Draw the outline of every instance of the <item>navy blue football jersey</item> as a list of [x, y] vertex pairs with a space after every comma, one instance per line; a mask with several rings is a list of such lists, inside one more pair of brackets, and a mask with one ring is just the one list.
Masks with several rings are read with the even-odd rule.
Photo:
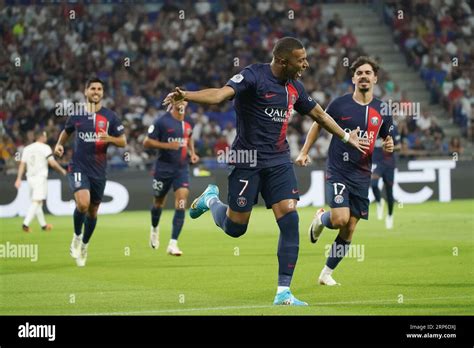
[[[309, 113], [317, 104], [308, 95], [301, 82], [294, 80], [279, 80], [272, 73], [270, 64], [254, 64], [245, 68], [226, 83], [235, 90], [234, 105], [237, 117], [237, 134], [232, 146], [232, 150], [255, 150], [257, 155], [256, 168], [263, 168], [291, 162], [289, 147], [286, 137], [288, 124], [294, 111], [303, 115]], [[236, 161], [234, 165], [238, 167], [250, 167], [249, 163], [244, 163]]]
[[124, 127], [118, 117], [112, 110], [103, 107], [98, 111], [91, 114], [74, 115], [69, 117], [66, 122], [64, 130], [69, 134], [75, 132], [74, 149], [73, 156], [68, 168], [68, 172], [81, 172], [92, 178], [104, 178], [106, 174], [107, 160], [106, 153], [109, 144], [99, 140], [98, 135], [101, 131], [115, 137], [121, 136], [124, 132]]
[[158, 156], [155, 165], [155, 173], [168, 174], [173, 175], [176, 171], [187, 167], [189, 162], [188, 148], [190, 139], [192, 134], [193, 124], [192, 120], [186, 116], [182, 122], [173, 117], [170, 113], [166, 113], [151, 125], [148, 130], [148, 138], [163, 142], [179, 142], [181, 145], [178, 150], [174, 150], [158, 149]]
[[360, 126], [359, 138], [369, 139], [370, 145], [370, 149], [364, 154], [336, 137], [332, 137], [328, 152], [327, 167], [327, 171], [326, 175], [328, 179], [340, 177], [355, 185], [362, 184], [366, 185], [370, 181], [372, 162], [372, 154], [374, 150], [375, 142], [378, 136], [384, 138], [389, 135], [392, 135], [393, 129], [392, 116], [381, 116], [381, 101], [375, 98], [367, 105], [360, 104], [353, 99], [352, 94], [347, 94], [337, 98], [331, 102], [326, 111], [339, 125], [344, 131], [349, 132]]

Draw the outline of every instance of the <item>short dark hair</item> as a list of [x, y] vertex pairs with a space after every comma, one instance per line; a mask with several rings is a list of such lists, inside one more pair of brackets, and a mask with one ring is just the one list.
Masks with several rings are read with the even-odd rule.
[[34, 132], [34, 138], [37, 139], [44, 135], [45, 137], [46, 135], [46, 131], [43, 129], [37, 128]]
[[354, 61], [350, 67], [351, 74], [354, 75], [355, 71], [362, 65], [367, 64], [371, 65], [372, 68], [374, 72], [374, 74], [376, 77], [379, 69], [379, 66], [375, 59], [372, 58], [367, 56], [360, 56]]
[[86, 89], [90, 87], [89, 86], [93, 83], [101, 83], [102, 85], [103, 90], [104, 88], [104, 83], [101, 79], [97, 77], [92, 77], [94, 78], [89, 78], [86, 82]]
[[298, 39], [291, 37], [283, 37], [277, 41], [274, 47], [272, 52], [274, 57], [277, 56], [283, 58], [288, 58], [291, 54], [293, 50], [302, 49], [304, 48], [303, 44]]

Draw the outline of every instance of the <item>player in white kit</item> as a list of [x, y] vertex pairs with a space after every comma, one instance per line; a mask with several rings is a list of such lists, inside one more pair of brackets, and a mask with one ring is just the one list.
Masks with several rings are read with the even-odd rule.
[[18, 190], [21, 186], [23, 174], [26, 172], [27, 180], [30, 190], [31, 204], [25, 217], [22, 228], [26, 232], [31, 232], [30, 223], [36, 214], [42, 230], [48, 231], [52, 229], [52, 225], [46, 223], [43, 211], [43, 202], [46, 198], [47, 192], [48, 163], [54, 169], [65, 176], [67, 173], [54, 158], [50, 146], [46, 144], [47, 139], [46, 132], [42, 131], [35, 131], [35, 142], [25, 147], [23, 151], [18, 172], [17, 178], [15, 182], [15, 186]]

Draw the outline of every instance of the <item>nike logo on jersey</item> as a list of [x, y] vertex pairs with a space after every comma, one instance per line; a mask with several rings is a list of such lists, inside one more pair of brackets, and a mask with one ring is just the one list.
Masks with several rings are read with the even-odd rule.
[[344, 120], [348, 120], [352, 118], [352, 116], [348, 116], [350, 117], [341, 117], [341, 120], [346, 121]]
[[292, 192], [292, 194], [297, 194], [299, 191], [297, 189], [293, 189]]
[[264, 97], [267, 98], [265, 99], [271, 98], [277, 95], [274, 93], [266, 93]]

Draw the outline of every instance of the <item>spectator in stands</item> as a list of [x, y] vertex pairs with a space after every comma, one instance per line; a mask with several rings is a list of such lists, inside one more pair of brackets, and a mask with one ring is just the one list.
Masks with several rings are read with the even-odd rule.
[[456, 154], [459, 156], [463, 154], [464, 150], [459, 137], [455, 136], [456, 137], [452, 137], [449, 143], [449, 153], [450, 155], [454, 155]]

